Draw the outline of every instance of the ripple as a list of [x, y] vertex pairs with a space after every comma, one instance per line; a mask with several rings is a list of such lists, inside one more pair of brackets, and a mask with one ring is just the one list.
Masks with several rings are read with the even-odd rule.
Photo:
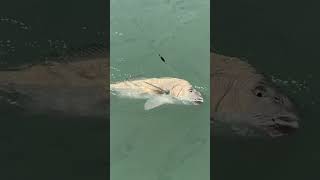
[[32, 30], [31, 26], [26, 23], [16, 19], [8, 17], [0, 17], [0, 23], [4, 23], [17, 26], [19, 27], [19, 29], [27, 31], [31, 31]]
[[309, 89], [309, 87], [307, 83], [307, 80], [296, 80], [291, 78], [283, 79], [278, 78], [274, 75], [271, 75], [271, 81], [276, 84], [278, 85], [285, 86], [289, 87], [294, 88], [293, 93], [298, 93], [298, 91], [308, 91]]

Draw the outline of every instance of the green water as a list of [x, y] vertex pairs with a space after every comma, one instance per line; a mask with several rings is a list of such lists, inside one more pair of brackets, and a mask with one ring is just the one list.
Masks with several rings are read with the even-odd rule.
[[289, 137], [275, 140], [233, 139], [218, 137], [212, 138], [212, 175], [213, 179], [233, 180], [238, 179], [256, 180], [285, 179], [295, 180], [319, 178], [320, 147], [319, 138], [319, 118], [318, 111], [320, 106], [319, 101], [319, 62], [320, 57], [318, 52], [319, 32], [320, 27], [318, 22], [319, 14], [319, 2], [308, 1], [304, 2], [296, 1], [261, 1], [247, 0], [243, 1], [221, 0], [215, 0], [211, 8], [211, 42], [216, 51], [226, 55], [244, 57], [252, 64], [268, 76], [274, 76], [274, 82], [280, 86], [293, 100], [298, 107], [301, 118], [300, 129], [296, 134]]
[[[143, 110], [144, 100], [126, 99], [111, 96], [111, 129], [110, 146], [111, 170], [111, 180], [133, 179], [146, 180], [178, 180], [209, 179], [209, 163], [210, 159], [209, 152], [210, 139], [209, 118], [210, 93], [209, 60], [209, 0], [191, 1], [155, 1], [143, 0], [135, 1], [113, 0], [111, 4], [111, 30], [110, 34], [111, 72], [111, 82], [144, 77], [148, 78], [155, 77], [176, 77], [188, 80], [193, 85], [203, 94], [205, 102], [199, 106], [164, 105], [151, 111]], [[158, 53], [166, 60], [167, 65], [159, 58]]]

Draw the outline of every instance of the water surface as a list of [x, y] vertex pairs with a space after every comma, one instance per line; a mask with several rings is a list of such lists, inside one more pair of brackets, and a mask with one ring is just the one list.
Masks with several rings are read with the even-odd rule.
[[[209, 179], [209, 102], [210, 97], [209, 90], [209, 1], [203, 0], [191, 2], [182, 0], [172, 1], [156, 1], [142, 0], [131, 2], [120, 0], [112, 0], [111, 8], [111, 82], [119, 81], [144, 77], [176, 77], [188, 80], [192, 84], [203, 94], [205, 102], [199, 106], [165, 105], [150, 111], [143, 110], [144, 100], [122, 99], [111, 95], [111, 179], [116, 180], [130, 179], [149, 180]], [[166, 60], [166, 64], [158, 57], [158, 53]]]
[[318, 128], [319, 124], [317, 112], [320, 106], [318, 93], [320, 88], [318, 81], [320, 76], [318, 67], [320, 57], [318, 52], [319, 28], [317, 21], [319, 14], [316, 8], [320, 4], [316, 2], [285, 1], [277, 2], [248, 0], [239, 2], [228, 0], [215, 0], [211, 7], [211, 44], [216, 51], [223, 54], [232, 56], [243, 57], [265, 74], [284, 90], [293, 100], [297, 104], [301, 118], [299, 131], [292, 136], [275, 140], [268, 140], [241, 138], [233, 139], [224, 138], [215, 136], [212, 140], [213, 147], [211, 151], [212, 155], [212, 174], [214, 179], [232, 180], [237, 179], [288, 179], [292, 180], [307, 179], [316, 179], [320, 175], [317, 171], [320, 160], [320, 149]]
[[[1, 151], [0, 149], [1, 168], [0, 178], [9, 180], [16, 179], [45, 179], [50, 180], [63, 179], [108, 179], [108, 123], [107, 119], [69, 118], [58, 118], [48, 114], [30, 117], [21, 116], [19, 110], [1, 107], [0, 133]], [[108, 3], [103, 0], [98, 0], [83, 2], [73, 0], [69, 1], [41, 1], [37, 0], [25, 1], [13, 1], [2, 2], [0, 9], [0, 69], [10, 67], [16, 67], [20, 65], [46, 61], [46, 57], [54, 57], [63, 56], [68, 52], [96, 45], [106, 46], [108, 39]]]

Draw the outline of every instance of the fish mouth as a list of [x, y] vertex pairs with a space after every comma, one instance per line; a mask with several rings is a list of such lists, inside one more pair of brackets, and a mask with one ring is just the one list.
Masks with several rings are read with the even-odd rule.
[[274, 123], [266, 128], [268, 133], [271, 137], [276, 137], [289, 135], [294, 133], [298, 130], [299, 126], [298, 119], [296, 116], [289, 117], [291, 116], [281, 116], [276, 119], [272, 119], [272, 120]]
[[196, 105], [199, 105], [203, 103], [203, 98], [199, 98], [195, 100], [192, 102]]

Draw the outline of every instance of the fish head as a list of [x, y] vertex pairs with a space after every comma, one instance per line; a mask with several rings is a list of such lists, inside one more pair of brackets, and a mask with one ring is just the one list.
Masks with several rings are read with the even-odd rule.
[[201, 105], [199, 104], [203, 103], [203, 98], [200, 92], [198, 91], [190, 85], [186, 85], [182, 86], [177, 86], [177, 87], [172, 90], [174, 90], [173, 95], [174, 96], [176, 96], [176, 98], [181, 100], [185, 103], [188, 104], [197, 105]]
[[268, 135], [272, 137], [276, 137], [290, 134], [294, 132], [298, 129], [299, 125], [299, 118], [295, 107], [291, 100], [287, 96], [282, 93], [274, 86], [272, 84], [260, 79], [261, 80], [256, 79], [247, 83], [244, 83], [238, 95], [240, 108], [242, 112], [250, 112], [248, 122], [264, 132]]

